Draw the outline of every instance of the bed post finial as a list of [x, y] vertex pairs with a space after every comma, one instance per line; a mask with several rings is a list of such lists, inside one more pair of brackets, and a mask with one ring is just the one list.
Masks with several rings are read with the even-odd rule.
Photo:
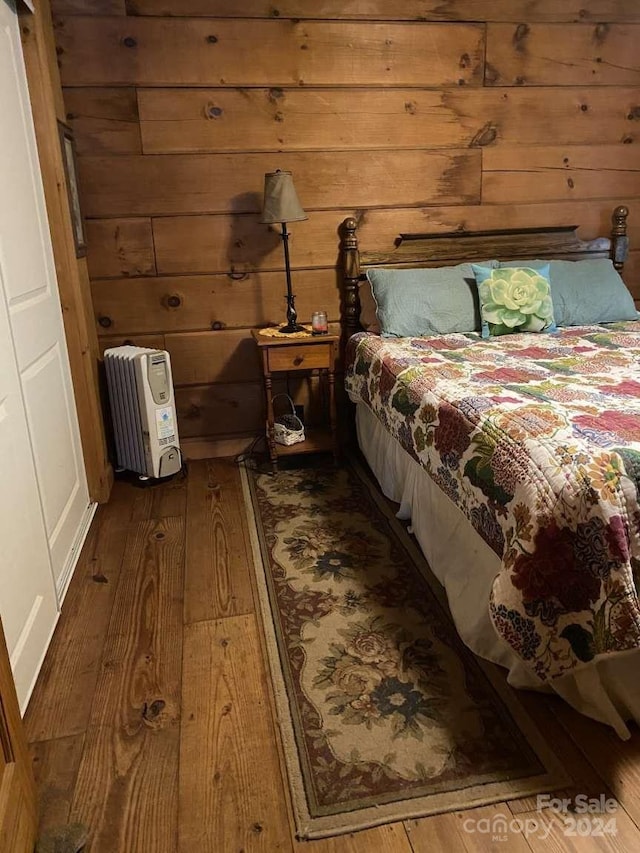
[[616, 270], [621, 271], [627, 258], [628, 250], [627, 223], [627, 219], [629, 211], [626, 206], [622, 205], [615, 208], [612, 217], [613, 226], [611, 237], [611, 253], [614, 266]]
[[358, 283], [360, 274], [358, 244], [356, 233], [357, 227], [357, 220], [352, 217], [347, 217], [342, 224], [342, 257], [344, 292], [344, 329], [346, 339], [359, 330], [359, 315], [360, 311], [358, 289]]

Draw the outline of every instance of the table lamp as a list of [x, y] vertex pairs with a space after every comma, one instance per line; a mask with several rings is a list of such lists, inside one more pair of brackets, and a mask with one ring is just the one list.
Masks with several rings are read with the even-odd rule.
[[294, 304], [295, 298], [292, 292], [287, 223], [294, 221], [302, 221], [308, 218], [300, 203], [295, 190], [291, 171], [277, 171], [265, 174], [265, 179], [263, 209], [261, 223], [266, 224], [281, 223], [282, 229], [281, 233], [284, 249], [287, 287], [287, 308], [286, 312], [287, 324], [279, 328], [279, 332], [287, 334], [304, 331], [304, 327], [297, 323], [297, 315]]

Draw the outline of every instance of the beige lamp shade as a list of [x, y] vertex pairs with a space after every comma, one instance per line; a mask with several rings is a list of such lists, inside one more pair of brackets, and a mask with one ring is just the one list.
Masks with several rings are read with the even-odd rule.
[[265, 174], [264, 198], [261, 222], [267, 224], [307, 220], [307, 216], [300, 204], [293, 182], [292, 172], [278, 170], [274, 172]]

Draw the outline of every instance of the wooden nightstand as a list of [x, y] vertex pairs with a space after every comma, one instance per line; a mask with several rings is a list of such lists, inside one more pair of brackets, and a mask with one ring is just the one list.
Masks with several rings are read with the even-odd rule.
[[[332, 450], [336, 461], [338, 456], [337, 418], [335, 401], [334, 372], [339, 335], [327, 335], [295, 337], [273, 337], [260, 334], [260, 330], [253, 330], [252, 334], [261, 353], [267, 409], [266, 431], [270, 456], [274, 473], [277, 472], [278, 458], [281, 456]], [[313, 372], [326, 379], [328, 386], [328, 425], [317, 427], [308, 427], [305, 423], [305, 441], [289, 446], [282, 445], [275, 442], [273, 429], [274, 417], [272, 386], [272, 374], [277, 373], [293, 373], [301, 371]]]

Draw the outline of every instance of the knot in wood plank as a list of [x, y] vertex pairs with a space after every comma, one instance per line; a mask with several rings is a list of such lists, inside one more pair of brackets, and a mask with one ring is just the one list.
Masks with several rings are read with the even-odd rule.
[[153, 723], [157, 722], [158, 718], [166, 706], [166, 702], [162, 699], [156, 699], [149, 704], [145, 703], [143, 707], [142, 714], [143, 719], [147, 722]]
[[490, 63], [486, 61], [485, 68], [484, 79], [485, 85], [495, 85], [499, 82], [500, 78], [500, 74], [498, 70]]
[[498, 134], [498, 126], [491, 122], [487, 122], [478, 132], [471, 141], [470, 147], [482, 147], [490, 145], [496, 141]]
[[526, 40], [530, 33], [530, 29], [529, 25], [525, 23], [520, 23], [516, 28], [513, 38], [513, 44], [516, 51], [522, 53], [526, 52]]

